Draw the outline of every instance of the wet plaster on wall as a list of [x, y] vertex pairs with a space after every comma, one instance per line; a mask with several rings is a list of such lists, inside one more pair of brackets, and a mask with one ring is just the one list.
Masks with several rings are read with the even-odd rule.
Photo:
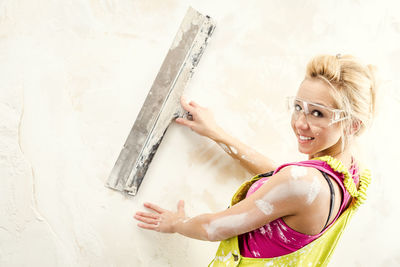
[[[35, 172], [30, 160], [25, 156], [21, 139], [21, 132], [24, 109], [24, 100], [23, 89], [21, 84], [14, 84], [14, 90], [7, 95], [3, 94], [0, 103], [1, 112], [2, 116], [0, 156], [3, 185], [1, 188], [1, 205], [2, 215], [0, 221], [0, 236], [1, 244], [8, 244], [1, 247], [1, 257], [3, 266], [24, 265], [27, 260], [33, 264], [37, 263], [57, 264], [63, 245], [59, 237], [55, 232], [51, 223], [41, 212], [38, 207], [37, 198]], [[22, 259], [18, 251], [18, 247], [23, 246], [33, 238], [37, 239], [36, 245], [27, 252]], [[36, 256], [39, 252], [45, 257], [45, 260], [38, 260]], [[60, 251], [54, 250], [57, 246]]]
[[[183, 197], [190, 216], [226, 208], [233, 193], [242, 180], [251, 176], [217, 145], [180, 126], [170, 127], [158, 151], [136, 198], [128, 199], [104, 187], [104, 183], [149, 90], [189, 4], [217, 20], [217, 28], [185, 94], [211, 109], [222, 127], [240, 140], [275, 158], [277, 162], [305, 159], [295, 151], [297, 145], [288, 123], [283, 121], [283, 96], [294, 94], [304, 75], [305, 64], [316, 53], [353, 53], [382, 68], [387, 92], [375, 130], [365, 143], [373, 147], [364, 155], [376, 170], [369, 199], [346, 231], [332, 259], [332, 266], [385, 266], [398, 264], [399, 243], [385, 237], [398, 235], [398, 206], [395, 198], [397, 157], [392, 148], [398, 144], [398, 126], [387, 122], [396, 121], [399, 110], [395, 87], [400, 83], [396, 72], [399, 68], [398, 1], [388, 1], [384, 4], [368, 2], [311, 1], [306, 5], [291, 2], [257, 1], [251, 5], [229, 1], [160, 1], [41, 2], [4, 0], [0, 8], [0, 110], [0, 170], [2, 175], [0, 190], [0, 266], [11, 266], [206, 266], [212, 258], [218, 244], [186, 239], [176, 235], [162, 235], [138, 230], [132, 217], [143, 201], [151, 201], [175, 210], [177, 201]], [[306, 19], [299, 22], [297, 14]], [[377, 249], [375, 243], [383, 244]]]

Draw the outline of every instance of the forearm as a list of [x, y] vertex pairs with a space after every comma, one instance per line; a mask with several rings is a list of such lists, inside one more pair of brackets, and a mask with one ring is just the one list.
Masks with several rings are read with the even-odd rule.
[[[174, 227], [174, 232], [178, 233], [191, 238], [209, 241], [219, 241], [227, 239], [245, 232], [247, 231], [241, 228], [247, 223], [252, 222], [254, 218], [250, 214], [250, 212], [243, 212], [239, 214], [232, 214], [231, 209], [228, 209], [224, 211], [216, 213], [204, 214], [191, 218], [179, 221]], [[251, 229], [257, 228], [255, 227]]]
[[179, 220], [174, 226], [174, 232], [175, 232], [188, 237], [201, 240], [212, 241], [209, 236], [208, 231], [207, 233], [206, 227], [209, 223], [211, 216], [211, 214], [203, 214], [192, 218], [188, 218], [183, 220]]
[[240, 164], [250, 172], [250, 173], [255, 174], [265, 173], [276, 169], [276, 164], [270, 159], [266, 157], [249, 146], [241, 142], [241, 141], [225, 132], [222, 128], [219, 128], [217, 132], [210, 138], [218, 144], [233, 158], [239, 160]]

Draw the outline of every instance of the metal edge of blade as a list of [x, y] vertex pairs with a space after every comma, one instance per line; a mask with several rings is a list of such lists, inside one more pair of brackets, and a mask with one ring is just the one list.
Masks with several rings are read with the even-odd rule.
[[[207, 44], [207, 40], [211, 35], [215, 27], [215, 25], [209, 16], [205, 16], [191, 8], [189, 8], [188, 12], [195, 12], [198, 21], [199, 16], [202, 20], [201, 25], [197, 30], [196, 36], [193, 41], [181, 66], [178, 73], [175, 78], [171, 86], [167, 96], [164, 101], [163, 106], [158, 115], [156, 121], [150, 134], [149, 134], [145, 144], [142, 149], [141, 155], [147, 146], [154, 146], [157, 150], [163, 136], [163, 134], [158, 141], [157, 139], [157, 144], [149, 144], [149, 139], [150, 141], [153, 134], [154, 128], [157, 128], [158, 121], [163, 110], [166, 104], [170, 98], [173, 91], [178, 80], [182, 77], [181, 75], [185, 67], [190, 74], [185, 80], [184, 83], [186, 84], [193, 74], [194, 69], [197, 65], [204, 50], [205, 45]], [[138, 166], [144, 162], [140, 162], [140, 156], [135, 163], [131, 173], [125, 185], [124, 190], [130, 195], [136, 195], [139, 187], [144, 177], [137, 177], [137, 170], [142, 168], [144, 166]], [[196, 51], [192, 49], [199, 43], [201, 44]], [[151, 158], [148, 164], [149, 165], [155, 153], [150, 152]], [[201, 36], [201, 34], [205, 32], [205, 28], [207, 31], [207, 36]], [[146, 170], [141, 174], [144, 176], [147, 170], [147, 165]], [[166, 129], [160, 129], [165, 133]], [[197, 52], [195, 60], [193, 59]], [[183, 91], [185, 86], [183, 86], [182, 91]], [[183, 25], [179, 28], [181, 29]], [[192, 64], [187, 64], [189, 62]], [[197, 54], [198, 49], [199, 51]]]

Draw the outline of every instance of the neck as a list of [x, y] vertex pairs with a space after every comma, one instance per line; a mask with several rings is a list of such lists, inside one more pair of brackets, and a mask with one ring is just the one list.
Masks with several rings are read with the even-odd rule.
[[309, 155], [309, 159], [311, 159], [317, 157], [326, 156], [330, 156], [335, 158], [339, 160], [343, 163], [345, 167], [350, 168], [352, 162], [352, 158], [351, 147], [349, 143], [342, 152], [340, 143], [339, 145], [335, 145], [325, 150], [316, 153], [312, 155]]

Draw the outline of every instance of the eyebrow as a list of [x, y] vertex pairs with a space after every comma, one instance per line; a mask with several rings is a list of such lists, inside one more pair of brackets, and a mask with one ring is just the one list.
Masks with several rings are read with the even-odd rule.
[[301, 98], [296, 98], [296, 101], [301, 100], [308, 102], [312, 104], [314, 104], [322, 106], [333, 109], [336, 109], [333, 107], [331, 107], [327, 105], [324, 103], [320, 103], [311, 101], [305, 100]]
[[333, 107], [330, 107], [324, 103], [313, 102], [309, 102], [312, 103], [316, 104], [327, 107], [331, 108]]

